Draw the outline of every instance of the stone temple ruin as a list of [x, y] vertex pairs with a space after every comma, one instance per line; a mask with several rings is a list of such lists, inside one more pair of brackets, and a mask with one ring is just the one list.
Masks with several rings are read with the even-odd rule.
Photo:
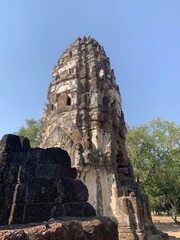
[[75, 240], [91, 240], [95, 239], [104, 240], [118, 240], [118, 234], [116, 224], [109, 218], [98, 218], [94, 209], [88, 202], [88, 190], [81, 180], [76, 179], [77, 173], [76, 169], [71, 167], [71, 161], [67, 152], [59, 148], [50, 148], [46, 149], [36, 148], [30, 148], [29, 141], [27, 138], [18, 136], [11, 134], [6, 134], [0, 142], [0, 232], [0, 240], [56, 240], [60, 239]]
[[119, 89], [116, 83], [114, 73], [110, 66], [110, 61], [101, 45], [95, 39], [83, 37], [85, 38], [78, 38], [62, 55], [53, 71], [53, 80], [49, 87], [48, 94], [48, 104], [45, 105], [42, 122], [43, 130], [43, 140], [41, 145], [43, 148], [52, 147], [60, 147], [66, 150], [71, 158], [73, 167], [76, 167], [78, 172], [78, 178], [84, 182], [89, 191], [89, 201], [96, 210], [98, 215], [110, 216], [118, 224], [119, 238], [143, 239], [147, 231], [155, 229], [152, 222], [148, 200], [146, 196], [142, 194], [133, 174], [133, 169], [130, 161], [127, 155], [125, 141], [126, 130]]
[[[157, 230], [153, 225], [147, 197], [142, 194], [138, 184], [135, 179], [131, 162], [127, 155], [125, 143], [126, 129], [119, 89], [116, 83], [114, 73], [110, 66], [110, 61], [103, 48], [95, 39], [83, 37], [76, 40], [62, 55], [53, 71], [53, 80], [49, 87], [48, 94], [48, 101], [43, 112], [42, 125], [43, 136], [41, 148], [30, 148], [28, 139], [11, 135], [5, 135], [0, 142], [0, 225], [45, 221], [51, 218], [70, 216], [71, 217], [81, 217], [100, 216], [108, 216], [117, 223], [119, 239], [150, 239], [153, 233], [157, 239], [163, 239], [164, 235]], [[82, 225], [87, 226], [83, 238], [72, 236], [72, 230], [70, 230], [71, 237], [65, 237], [62, 239], [90, 239], [117, 240], [117, 230], [112, 220], [99, 220], [100, 234], [94, 224], [87, 225], [83, 220]], [[21, 239], [35, 239], [27, 237]], [[95, 230], [91, 230], [92, 225]], [[89, 196], [89, 204], [87, 201]]]
[[0, 180], [2, 189], [1, 190], [0, 201], [1, 205], [0, 216], [1, 224], [27, 223], [32, 222], [44, 221], [57, 216], [72, 216], [76, 217], [95, 216], [96, 214], [92, 206], [87, 202], [88, 198], [88, 191], [86, 186], [80, 180], [76, 179], [76, 169], [71, 167], [71, 161], [66, 151], [58, 148], [40, 149], [42, 148], [30, 148], [29, 141], [27, 138], [21, 137], [14, 135], [5, 135], [0, 142], [1, 152], [0, 156], [1, 170]]

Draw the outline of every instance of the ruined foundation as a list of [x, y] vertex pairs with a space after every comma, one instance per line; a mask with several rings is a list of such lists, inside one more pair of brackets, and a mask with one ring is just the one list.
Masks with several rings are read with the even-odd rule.
[[75, 240], [118, 240], [117, 224], [107, 217], [97, 217], [94, 208], [87, 202], [88, 198], [88, 189], [80, 180], [76, 179], [77, 172], [75, 168], [71, 168], [71, 162], [67, 152], [59, 148], [51, 148], [47, 149], [35, 148], [30, 148], [29, 141], [27, 138], [17, 136], [10, 134], [4, 136], [0, 142], [0, 233], [0, 240], [56, 240], [60, 239]]
[[133, 169], [130, 161], [127, 155], [125, 143], [126, 131], [121, 99], [119, 88], [116, 83], [114, 73], [110, 66], [110, 61], [101, 45], [95, 39], [83, 37], [85, 38], [78, 38], [62, 55], [53, 71], [53, 80], [49, 87], [48, 94], [48, 102], [45, 106], [42, 120], [43, 132], [43, 140], [41, 146], [45, 148], [54, 147], [60, 147], [66, 150], [71, 158], [73, 167], [76, 167], [78, 172], [78, 178], [82, 180], [89, 190], [89, 201], [93, 206], [99, 216], [109, 216], [118, 223], [119, 239], [146, 239], [151, 233], [156, 234], [157, 231], [153, 225], [152, 221], [147, 197], [142, 194], [133, 174]]
[[71, 168], [71, 161], [67, 152], [59, 148], [51, 148], [47, 149], [35, 148], [30, 148], [29, 140], [26, 138], [10, 134], [11, 135], [5, 135], [0, 142], [0, 213], [0, 225], [22, 224], [45, 221], [54, 218], [63, 216], [78, 217], [87, 217], [96, 215], [94, 208], [88, 203], [88, 190], [84, 183], [76, 178], [77, 174], [75, 168]]

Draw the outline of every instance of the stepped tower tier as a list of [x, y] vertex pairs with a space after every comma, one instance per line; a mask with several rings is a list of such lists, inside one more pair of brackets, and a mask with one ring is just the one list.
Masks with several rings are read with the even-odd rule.
[[148, 202], [145, 196], [141, 194], [139, 187], [135, 180], [131, 163], [127, 155], [125, 143], [125, 138], [126, 130], [120, 93], [115, 80], [114, 72], [110, 66], [110, 61], [101, 45], [95, 39], [88, 37], [78, 38], [62, 55], [53, 71], [53, 80], [49, 87], [48, 94], [48, 102], [45, 106], [42, 120], [43, 132], [43, 138], [41, 147], [45, 148], [54, 147], [60, 147], [66, 150], [71, 158], [73, 167], [77, 167], [78, 177], [87, 185], [89, 192], [89, 201], [94, 207], [99, 215], [111, 216], [118, 224], [120, 237], [128, 239], [145, 238], [145, 227], [151, 229], [153, 228]]

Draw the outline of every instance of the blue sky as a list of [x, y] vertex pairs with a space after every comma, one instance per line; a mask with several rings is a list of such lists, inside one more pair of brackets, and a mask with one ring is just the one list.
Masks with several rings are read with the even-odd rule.
[[111, 61], [111, 67], [115, 70], [116, 79], [121, 91], [126, 122], [131, 126], [142, 124], [158, 116], [169, 121], [175, 121], [180, 125], [180, 116], [179, 112], [180, 94], [180, 0], [90, 0], [33, 0], [29, 1], [19, 0], [1, 0], [0, 5], [0, 137], [6, 133], [13, 133], [23, 124], [25, 119], [30, 118], [39, 119], [42, 115], [43, 107], [47, 100], [47, 90], [52, 79], [51, 74], [53, 67], [62, 53], [77, 37], [90, 36], [96, 38], [105, 49]]

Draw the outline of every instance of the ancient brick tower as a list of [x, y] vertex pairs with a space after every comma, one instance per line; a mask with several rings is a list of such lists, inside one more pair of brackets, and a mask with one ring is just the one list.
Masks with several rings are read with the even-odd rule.
[[120, 238], [133, 239], [144, 238], [145, 229], [153, 229], [147, 198], [141, 194], [138, 184], [135, 181], [131, 164], [126, 152], [125, 139], [126, 129], [121, 104], [121, 99], [118, 86], [115, 81], [114, 73], [110, 66], [110, 62], [102, 46], [93, 38], [83, 38], [78, 38], [62, 55], [53, 71], [53, 80], [49, 87], [48, 96], [48, 103], [45, 107], [42, 120], [43, 128], [43, 140], [41, 146], [45, 148], [52, 147], [60, 147], [66, 150], [69, 154], [72, 161], [72, 165], [78, 169], [78, 177], [87, 185], [89, 192], [89, 202], [95, 207], [98, 215], [103, 215], [112, 217], [118, 224]]

